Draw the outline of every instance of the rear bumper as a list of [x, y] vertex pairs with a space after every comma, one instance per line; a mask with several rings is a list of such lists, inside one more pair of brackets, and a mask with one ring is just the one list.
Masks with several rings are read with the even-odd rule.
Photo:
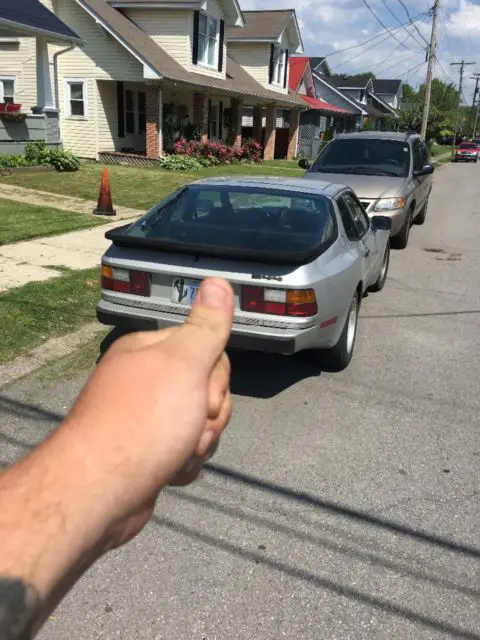
[[[337, 333], [341, 332], [340, 319], [335, 325], [322, 329], [316, 326], [305, 329], [286, 330], [258, 327], [234, 325], [229, 342], [230, 347], [246, 350], [252, 350], [289, 355], [306, 349], [319, 348], [328, 348], [334, 346], [338, 339]], [[97, 319], [103, 324], [133, 331], [154, 330], [182, 325], [185, 320], [185, 316], [136, 309], [101, 300], [97, 306]]]

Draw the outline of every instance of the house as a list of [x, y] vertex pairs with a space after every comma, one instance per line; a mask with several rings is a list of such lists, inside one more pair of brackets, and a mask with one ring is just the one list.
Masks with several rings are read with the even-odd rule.
[[381, 129], [388, 120], [399, 117], [397, 111], [380, 97], [374, 90], [374, 80], [369, 75], [347, 76], [330, 76], [329, 83], [346, 95], [358, 105], [366, 113], [360, 123], [360, 128], [364, 128], [367, 126], [373, 129]]
[[[256, 40], [248, 12], [246, 21], [236, 0], [40, 0], [85, 43], [81, 47], [60, 48], [54, 44], [47, 45], [55, 105], [60, 112], [60, 126], [63, 144], [79, 156], [113, 162], [132, 159], [139, 164], [154, 162], [172, 147], [176, 138], [185, 135], [226, 142], [236, 146], [241, 144], [244, 106], [253, 109], [256, 115], [254, 131], [256, 139], [263, 138], [265, 159], [273, 158], [276, 138], [276, 114], [287, 108], [291, 113], [287, 136], [288, 148], [295, 148], [298, 129], [298, 114], [304, 104], [287, 90], [288, 70], [287, 59], [289, 52], [301, 48], [301, 40], [294, 10], [276, 42], [260, 37]], [[22, 103], [27, 109], [35, 105], [30, 86], [35, 82], [35, 72], [19, 79], [25, 91]], [[246, 34], [246, 40], [235, 39], [240, 32]]]
[[[48, 46], [71, 47], [83, 44], [79, 36], [37, 0], [15, 0], [12, 4], [3, 2], [0, 8], [0, 113], [0, 152], [18, 154], [23, 152], [27, 141], [38, 139], [44, 139], [49, 146], [58, 146], [60, 142], [59, 116], [54, 104], [51, 88]], [[23, 104], [35, 107], [35, 113], [18, 113]], [[10, 117], [20, 115], [20, 118]]]
[[[294, 9], [284, 10], [243, 11], [244, 28], [229, 27], [226, 34], [229, 53], [233, 59], [263, 86], [286, 96], [290, 95], [289, 86], [289, 62], [292, 55], [303, 53], [303, 45], [300, 31]], [[277, 109], [275, 124], [274, 158], [294, 157], [296, 151], [296, 141], [289, 133], [291, 125], [295, 128], [298, 115], [288, 109]], [[242, 120], [242, 134], [246, 137], [252, 137], [261, 141], [261, 128], [266, 126], [266, 116], [261, 117], [261, 107], [245, 103]]]
[[290, 66], [289, 85], [291, 90], [296, 92], [305, 103], [307, 109], [300, 114], [299, 127], [299, 133], [298, 154], [305, 158], [316, 157], [320, 148], [324, 134], [327, 129], [338, 130], [344, 130], [347, 118], [356, 116], [352, 111], [317, 98], [310, 58], [297, 56], [290, 59]]
[[401, 110], [402, 104], [402, 91], [403, 85], [401, 80], [397, 79], [373, 79], [373, 90], [375, 94], [379, 98], [385, 103], [394, 109], [397, 113]]

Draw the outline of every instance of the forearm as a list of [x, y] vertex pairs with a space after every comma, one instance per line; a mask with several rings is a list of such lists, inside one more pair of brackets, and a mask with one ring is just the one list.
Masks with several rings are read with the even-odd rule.
[[[89, 493], [89, 484], [82, 466], [68, 450], [68, 441], [61, 426], [60, 430], [27, 457], [0, 475], [0, 580], [3, 584], [2, 603], [0, 610], [0, 629], [9, 640], [28, 638], [35, 632], [66, 592], [102, 551], [102, 533], [88, 509]], [[8, 619], [12, 611], [6, 591], [16, 595], [18, 605], [16, 630]], [[24, 636], [20, 632], [20, 628], [24, 629]]]

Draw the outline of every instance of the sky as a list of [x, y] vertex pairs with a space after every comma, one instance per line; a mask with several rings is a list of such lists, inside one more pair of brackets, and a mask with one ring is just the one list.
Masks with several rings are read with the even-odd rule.
[[[432, 18], [424, 14], [433, 7], [433, 0], [323, 0], [240, 0], [242, 9], [270, 9], [295, 8], [300, 25], [306, 56], [326, 56], [334, 73], [358, 73], [372, 71], [380, 78], [400, 78], [416, 87], [426, 79], [426, 47], [431, 35]], [[474, 72], [480, 72], [480, 0], [441, 0], [441, 13], [438, 32], [437, 66], [435, 76], [445, 81], [459, 83], [459, 66], [451, 66], [451, 62], [475, 60], [477, 64], [465, 67], [464, 97], [467, 103], [471, 102], [475, 83], [470, 77]], [[339, 50], [360, 44], [382, 33], [385, 35], [361, 46], [343, 52]], [[388, 33], [368, 8], [367, 3], [378, 18], [393, 34]], [[411, 17], [418, 30], [407, 24]]]

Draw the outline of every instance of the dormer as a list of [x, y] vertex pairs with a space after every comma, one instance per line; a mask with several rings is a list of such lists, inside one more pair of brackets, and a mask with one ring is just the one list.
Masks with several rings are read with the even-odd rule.
[[286, 94], [288, 93], [289, 66], [289, 55], [303, 53], [303, 44], [295, 10], [251, 11], [243, 12], [246, 27], [240, 28], [234, 27], [226, 29], [226, 37], [229, 49], [229, 53], [246, 71], [266, 88]]
[[111, 0], [109, 4], [138, 26], [157, 44], [188, 71], [220, 78], [226, 78], [226, 48], [225, 31], [229, 28], [242, 28], [245, 23], [237, 0], [196, 0], [192, 1], [176, 0]]
[[371, 77], [367, 76], [332, 76], [329, 80], [330, 83], [357, 102], [362, 105], [366, 105], [368, 101], [368, 97], [369, 93], [373, 93], [373, 82]]
[[289, 65], [290, 65], [289, 74], [289, 87], [293, 92], [315, 98], [316, 97], [310, 61], [308, 57], [294, 56], [290, 58]]
[[324, 57], [310, 57], [310, 62], [311, 70], [320, 76], [328, 79], [332, 74], [331, 69], [326, 58]]

